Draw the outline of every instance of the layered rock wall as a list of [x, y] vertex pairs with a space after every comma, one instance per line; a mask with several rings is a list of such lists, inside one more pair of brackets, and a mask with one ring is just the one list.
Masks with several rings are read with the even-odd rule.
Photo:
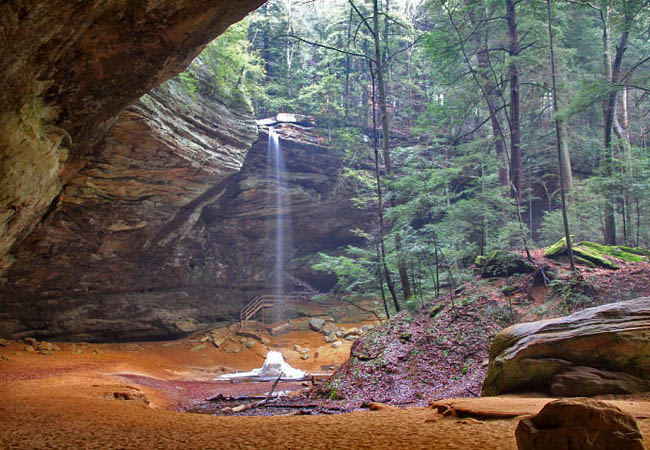
[[94, 0], [73, 2], [65, 0], [9, 0], [0, 3], [0, 271], [13, 260], [7, 254], [15, 242], [22, 240], [36, 226], [66, 184], [75, 176], [84, 164], [84, 156], [90, 154], [112, 125], [121, 110], [150, 90], [186, 67], [207, 43], [265, 0], [254, 0], [198, 2], [190, 0]]
[[144, 96], [121, 114], [105, 140], [88, 156], [84, 167], [67, 183], [49, 212], [31, 234], [11, 253], [12, 259], [1, 284], [0, 303], [3, 307], [5, 333], [22, 329], [41, 330], [51, 335], [76, 335], [80, 338], [121, 337], [125, 339], [141, 336], [177, 335], [195, 329], [192, 320], [197, 314], [187, 304], [186, 298], [198, 295], [186, 291], [186, 253], [182, 241], [195, 225], [205, 204], [215, 201], [225, 190], [224, 180], [241, 169], [248, 150], [257, 137], [257, 127], [248, 112], [225, 105], [217, 98], [200, 95], [191, 100], [178, 83], [169, 83]]
[[[168, 83], [150, 93], [121, 114], [102, 145], [98, 145], [82, 170], [69, 181], [42, 222], [11, 254], [13, 258], [0, 285], [0, 335], [15, 337], [30, 335], [89, 340], [125, 340], [175, 337], [212, 325], [217, 321], [237, 318], [240, 308], [254, 295], [272, 290], [276, 209], [268, 194], [273, 182], [267, 170], [267, 131], [260, 132], [248, 113], [204, 93], [191, 99], [178, 83]], [[352, 243], [359, 239], [349, 231], [371, 220], [355, 210], [348, 200], [354, 192], [340, 185], [338, 175], [341, 164], [340, 154], [326, 145], [316, 128], [284, 123], [277, 126], [287, 163], [288, 192], [292, 213], [285, 221], [293, 236], [284, 252], [287, 283], [291, 283], [290, 273], [327, 289], [336, 280], [312, 272], [309, 262], [316, 253]]]

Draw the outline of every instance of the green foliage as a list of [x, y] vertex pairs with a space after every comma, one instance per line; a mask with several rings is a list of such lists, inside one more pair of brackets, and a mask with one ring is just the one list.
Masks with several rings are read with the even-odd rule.
[[250, 49], [248, 34], [249, 20], [244, 20], [233, 25], [223, 34], [209, 44], [197, 59], [189, 66], [187, 70], [177, 76], [178, 83], [188, 96], [194, 98], [199, 90], [205, 94], [218, 97], [232, 103], [245, 104], [250, 110], [252, 98], [262, 98], [266, 95], [260, 83], [264, 77], [264, 67], [261, 59], [258, 54]]
[[[569, 220], [571, 227], [571, 233], [577, 241], [585, 240], [590, 241], [601, 240], [603, 235], [602, 220], [602, 214], [604, 206], [602, 199], [596, 190], [600, 189], [593, 179], [586, 183], [576, 182], [570, 194], [571, 202], [568, 212]], [[540, 245], [550, 245], [554, 243], [564, 235], [561, 212], [558, 208], [550, 212], [546, 212], [540, 228]]]
[[568, 280], [554, 280], [549, 283], [549, 289], [544, 300], [545, 303], [560, 300], [562, 307], [562, 313], [569, 314], [589, 306], [593, 303], [593, 297], [596, 291], [594, 287], [586, 281], [580, 276], [575, 276]]

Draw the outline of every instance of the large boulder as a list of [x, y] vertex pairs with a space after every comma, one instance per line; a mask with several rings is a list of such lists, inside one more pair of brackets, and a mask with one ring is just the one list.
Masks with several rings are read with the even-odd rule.
[[533, 272], [535, 268], [532, 263], [515, 253], [502, 251], [494, 251], [486, 255], [478, 256], [475, 260], [475, 265], [478, 271], [483, 278], [500, 277], [507, 277], [516, 274]]
[[567, 450], [571, 449], [592, 450], [645, 450], [642, 434], [634, 417], [607, 403], [585, 398], [561, 399], [549, 403], [535, 416], [521, 420], [516, 429], [515, 434], [518, 450]]
[[586, 309], [566, 317], [529, 323], [518, 324], [502, 330], [495, 338], [491, 346], [488, 373], [483, 385], [483, 395], [489, 396], [515, 392], [540, 392], [566, 396], [582, 396], [613, 393], [627, 393], [650, 390], [650, 303], [650, 298], [648, 297]]

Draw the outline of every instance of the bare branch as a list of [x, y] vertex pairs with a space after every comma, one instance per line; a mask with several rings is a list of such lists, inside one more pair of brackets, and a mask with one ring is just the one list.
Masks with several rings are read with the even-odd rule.
[[279, 38], [292, 38], [308, 44], [313, 46], [322, 48], [338, 52], [347, 55], [360, 57], [371, 61], [375, 61], [372, 58], [364, 54], [353, 52], [348, 51], [338, 48], [315, 42], [302, 38], [302, 37], [290, 34], [285, 34], [283, 35], [278, 35], [274, 37], [274, 39]]

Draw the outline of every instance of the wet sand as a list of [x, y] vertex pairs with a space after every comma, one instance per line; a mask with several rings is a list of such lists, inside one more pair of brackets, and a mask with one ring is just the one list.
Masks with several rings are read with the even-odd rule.
[[[209, 380], [225, 370], [249, 370], [261, 365], [260, 348], [234, 355], [215, 349], [191, 351], [196, 342], [180, 341], [171, 343], [141, 343], [137, 352], [127, 345], [86, 345], [78, 355], [79, 347], [60, 343], [61, 350], [49, 355], [23, 351], [25, 344], [13, 343], [0, 349], [0, 371], [0, 448], [13, 449], [54, 448], [148, 449], [157, 448], [246, 449], [365, 449], [515, 449], [514, 431], [518, 419], [512, 415], [534, 413], [551, 399], [537, 398], [500, 398], [442, 401], [471, 417], [442, 416], [435, 408], [384, 409], [333, 415], [307, 416], [229, 417], [178, 412], [177, 410], [216, 392]], [[346, 348], [319, 353], [318, 357], [303, 362], [286, 347], [289, 363], [309, 372], [340, 361], [348, 353]], [[646, 397], [620, 400], [619, 406], [636, 414], [645, 436], [650, 435], [650, 403]], [[277, 349], [298, 339], [306, 345], [316, 346], [320, 337], [314, 333], [304, 333], [272, 343]], [[506, 411], [505, 418], [487, 419], [480, 414], [487, 411], [497, 418], [495, 411]], [[145, 383], [144, 379], [160, 382]]]

